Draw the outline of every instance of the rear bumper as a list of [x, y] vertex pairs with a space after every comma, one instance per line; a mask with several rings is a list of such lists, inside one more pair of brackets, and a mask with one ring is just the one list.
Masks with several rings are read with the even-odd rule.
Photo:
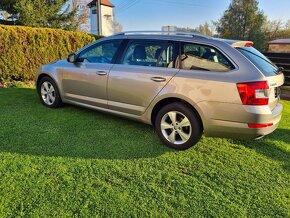
[[[233, 110], [228, 113], [232, 113], [236, 114], [236, 119], [233, 121], [218, 119], [208, 119], [205, 128], [205, 132], [204, 132], [206, 136], [217, 137], [233, 138], [242, 139], [252, 139], [262, 137], [271, 133], [277, 128], [281, 119], [283, 107], [279, 102], [276, 107], [272, 111], [266, 106], [239, 106], [244, 110]], [[273, 125], [268, 127], [260, 128], [249, 128], [247, 123], [257, 123], [262, 124], [273, 123]]]

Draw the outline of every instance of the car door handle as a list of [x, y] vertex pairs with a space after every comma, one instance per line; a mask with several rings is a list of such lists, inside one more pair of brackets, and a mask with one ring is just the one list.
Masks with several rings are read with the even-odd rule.
[[102, 76], [107, 75], [107, 72], [105, 71], [98, 71], [97, 74], [98, 75]]
[[166, 78], [160, 77], [152, 77], [151, 80], [155, 82], [162, 82], [166, 81]]

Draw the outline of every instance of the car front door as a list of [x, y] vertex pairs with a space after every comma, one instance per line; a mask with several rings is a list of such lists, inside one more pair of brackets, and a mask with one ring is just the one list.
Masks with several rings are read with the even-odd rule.
[[107, 80], [110, 69], [112, 68], [114, 59], [122, 40], [107, 40], [95, 44], [87, 48], [79, 53], [76, 63], [69, 63], [62, 71], [62, 85], [64, 92], [64, 96], [66, 99], [82, 103], [106, 108], [108, 107], [107, 100]]
[[119, 59], [116, 65], [114, 65], [110, 72], [108, 80], [108, 103], [109, 109], [115, 110], [136, 115], [142, 115], [151, 102], [163, 88], [179, 70], [175, 68], [176, 50], [177, 50], [174, 42], [165, 40], [151, 40], [143, 39], [141, 40], [129, 40], [123, 55]]

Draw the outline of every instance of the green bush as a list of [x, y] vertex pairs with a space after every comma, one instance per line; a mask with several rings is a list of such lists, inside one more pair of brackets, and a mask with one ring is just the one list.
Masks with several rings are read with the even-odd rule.
[[0, 81], [20, 80], [21, 81], [34, 80], [38, 68], [42, 65], [56, 60], [65, 58], [68, 54], [76, 51], [85, 45], [90, 43], [98, 38], [88, 34], [77, 32], [73, 32], [53, 29], [45, 28], [37, 28], [14, 26], [10, 26], [0, 25]]

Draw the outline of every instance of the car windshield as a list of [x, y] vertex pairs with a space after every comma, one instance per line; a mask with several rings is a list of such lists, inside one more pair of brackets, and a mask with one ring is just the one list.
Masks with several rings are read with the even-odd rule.
[[278, 74], [279, 72], [279, 68], [273, 64], [270, 60], [257, 50], [255, 48], [251, 47], [240, 47], [236, 49], [238, 50], [245, 56], [266, 76], [274, 76]]

